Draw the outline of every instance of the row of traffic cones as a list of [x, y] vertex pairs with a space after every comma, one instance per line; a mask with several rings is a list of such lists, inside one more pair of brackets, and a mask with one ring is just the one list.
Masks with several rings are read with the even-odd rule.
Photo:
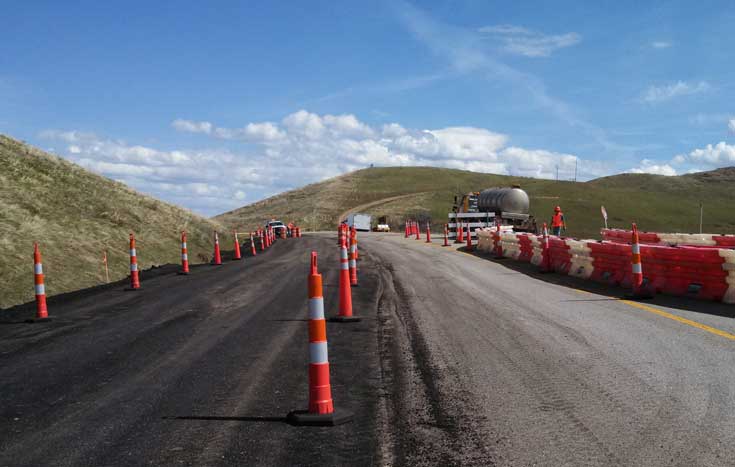
[[[293, 425], [334, 426], [351, 421], [353, 417], [351, 413], [334, 409], [331, 391], [322, 286], [322, 276], [318, 273], [317, 260], [317, 252], [311, 252], [311, 268], [308, 281], [309, 313], [309, 399], [308, 410], [291, 411], [287, 416], [287, 420]], [[338, 226], [338, 241], [340, 253], [339, 292], [338, 314], [329, 320], [341, 323], [357, 322], [361, 319], [353, 314], [351, 287], [357, 286], [357, 260], [359, 255], [357, 245], [357, 232], [354, 226], [350, 228], [345, 223]]]
[[[40, 249], [38, 243], [34, 243], [34, 275], [36, 310], [36, 317], [27, 321], [32, 322], [50, 321], [46, 300], [45, 283]], [[140, 289], [140, 276], [138, 267], [135, 235], [131, 232], [129, 236], [130, 284], [125, 291], [135, 291]], [[259, 238], [261, 251], [272, 245], [276, 237], [272, 228], [260, 229], [250, 233], [250, 249], [253, 256], [257, 256], [255, 238]], [[181, 269], [177, 274], [186, 275], [190, 273], [186, 231], [181, 232]], [[222, 260], [218, 234], [214, 231], [214, 253], [212, 265], [222, 265]], [[234, 254], [234, 260], [241, 260], [242, 256], [238, 239], [237, 232], [234, 232], [235, 245]], [[296, 238], [301, 238], [300, 227], [296, 229]]]

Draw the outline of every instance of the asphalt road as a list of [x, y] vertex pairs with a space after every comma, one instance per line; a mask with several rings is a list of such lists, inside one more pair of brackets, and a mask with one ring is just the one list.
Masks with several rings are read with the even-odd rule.
[[355, 413], [355, 422], [333, 428], [293, 427], [284, 421], [288, 411], [307, 408], [308, 329], [307, 324], [307, 279], [310, 250], [320, 252], [320, 269], [324, 276], [326, 314], [336, 314], [338, 252], [333, 239], [307, 237], [279, 241], [263, 254], [237, 262], [194, 268], [189, 276], [170, 274], [144, 274], [140, 292], [124, 292], [121, 284], [65, 300], [48, 301], [52, 323], [26, 324], [19, 322], [33, 311], [11, 310], [0, 319], [0, 466], [74, 465], [339, 465], [350, 461], [358, 465], [376, 464], [379, 453], [376, 419], [380, 379], [375, 308], [364, 305], [374, 303], [376, 274], [364, 273], [361, 278], [364, 285], [354, 291], [355, 313], [366, 315], [361, 323], [328, 324], [329, 352], [335, 406]]
[[328, 323], [332, 386], [336, 407], [354, 412], [355, 422], [332, 428], [291, 427], [284, 418], [290, 410], [306, 408], [308, 347], [306, 278], [310, 250], [319, 251], [327, 315], [336, 314], [338, 250], [332, 233], [280, 241], [264, 254], [218, 267], [198, 266], [189, 277], [176, 276], [172, 267], [144, 273], [141, 292], [123, 292], [121, 283], [49, 300], [52, 323], [26, 324], [21, 321], [32, 314], [32, 306], [0, 312], [0, 466], [9, 465], [547, 465], [735, 465], [735, 327], [733, 307], [686, 300], [660, 298], [643, 304], [618, 299], [622, 292], [551, 274], [539, 276], [530, 265], [507, 261], [499, 262], [392, 234], [361, 234], [360, 286], [353, 291], [355, 313], [364, 319], [357, 324]]
[[398, 463], [410, 465], [424, 460], [436, 464], [495, 465], [641, 465], [735, 465], [735, 320], [732, 306], [681, 299], [662, 298], [643, 304], [618, 299], [624, 291], [598, 287], [573, 279], [535, 273], [534, 267], [506, 260], [499, 262], [395, 235], [379, 235], [360, 238], [376, 259], [391, 303], [385, 306], [407, 352], [405, 387], [422, 390], [406, 391], [392, 400], [400, 412], [392, 421], [410, 434], [397, 442], [395, 452]]

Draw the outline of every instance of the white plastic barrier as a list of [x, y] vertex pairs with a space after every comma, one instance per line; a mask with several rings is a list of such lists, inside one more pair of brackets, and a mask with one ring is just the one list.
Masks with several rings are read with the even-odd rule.
[[725, 303], [735, 303], [735, 250], [727, 249], [719, 249], [719, 254], [725, 261], [722, 266], [723, 270], [727, 270], [728, 276], [724, 279], [728, 285], [727, 290], [722, 300]]

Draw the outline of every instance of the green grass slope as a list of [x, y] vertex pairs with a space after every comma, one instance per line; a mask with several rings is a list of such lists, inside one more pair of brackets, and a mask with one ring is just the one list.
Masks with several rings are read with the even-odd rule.
[[642, 174], [623, 174], [585, 182], [571, 182], [496, 175], [449, 169], [424, 167], [367, 168], [281, 194], [220, 215], [214, 218], [233, 227], [262, 223], [266, 218], [275, 217], [286, 222], [292, 220], [310, 230], [333, 229], [339, 217], [349, 212], [366, 212], [376, 216], [386, 216], [394, 229], [407, 216], [430, 216], [436, 227], [446, 221], [455, 193], [481, 190], [486, 188], [518, 184], [530, 194], [531, 214], [542, 220], [549, 220], [554, 206], [561, 205], [568, 223], [568, 234], [575, 237], [599, 238], [599, 229], [604, 226], [599, 207], [604, 204], [608, 212], [610, 227], [629, 228], [632, 221], [636, 221], [643, 230], [675, 232], [693, 232], [699, 229], [699, 203], [704, 202], [704, 232], [735, 232], [735, 215], [732, 210], [735, 188], [735, 168], [727, 168], [709, 172], [673, 177]]
[[91, 173], [76, 165], [0, 134], [0, 308], [33, 300], [33, 242], [38, 240], [42, 251], [47, 294], [52, 295], [104, 283], [103, 251], [107, 250], [111, 281], [124, 278], [129, 270], [128, 236], [131, 231], [136, 234], [139, 264], [142, 269], [155, 265], [180, 262], [180, 229], [188, 230], [189, 259], [193, 263], [199, 262], [199, 254], [210, 256], [212, 249], [211, 234], [213, 229], [221, 226], [215, 221], [205, 219], [187, 211], [133, 191], [125, 185]]

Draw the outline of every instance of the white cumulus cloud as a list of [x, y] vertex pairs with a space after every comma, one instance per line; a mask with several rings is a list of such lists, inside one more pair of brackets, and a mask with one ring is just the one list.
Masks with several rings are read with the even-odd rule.
[[201, 133], [211, 138], [244, 141], [241, 150], [229, 149], [181, 150], [165, 151], [81, 132], [47, 131], [41, 136], [65, 143], [65, 150], [62, 155], [96, 172], [124, 182], [139, 190], [188, 207], [205, 214], [216, 214], [242, 205], [244, 200], [255, 201], [269, 195], [368, 166], [434, 166], [510, 175], [555, 178], [558, 167], [560, 178], [571, 179], [577, 168], [580, 180], [608, 174], [607, 167], [599, 163], [580, 159], [575, 155], [540, 149], [530, 149], [509, 145], [510, 136], [484, 128], [457, 126], [434, 129], [411, 129], [395, 123], [372, 127], [351, 114], [325, 115], [300, 110], [284, 117], [280, 122], [250, 122], [239, 128], [219, 127], [211, 123], [177, 119], [171, 125], [179, 131]]
[[633, 173], [644, 173], [661, 175], [670, 176], [674, 176], [678, 174], [675, 168], [668, 164], [662, 163], [657, 163], [648, 159], [643, 159], [638, 167], [628, 170], [628, 172]]
[[701, 81], [696, 83], [689, 83], [682, 81], [660, 86], [649, 86], [642, 96], [643, 100], [650, 103], [664, 102], [672, 99], [678, 97], [703, 93], [711, 90], [711, 85], [705, 81]]
[[690, 162], [695, 163], [713, 168], [735, 165], [735, 145], [730, 145], [724, 142], [720, 142], [714, 145], [709, 144], [702, 148], [695, 149], [688, 154], [676, 156], [675, 160], [679, 163]]

